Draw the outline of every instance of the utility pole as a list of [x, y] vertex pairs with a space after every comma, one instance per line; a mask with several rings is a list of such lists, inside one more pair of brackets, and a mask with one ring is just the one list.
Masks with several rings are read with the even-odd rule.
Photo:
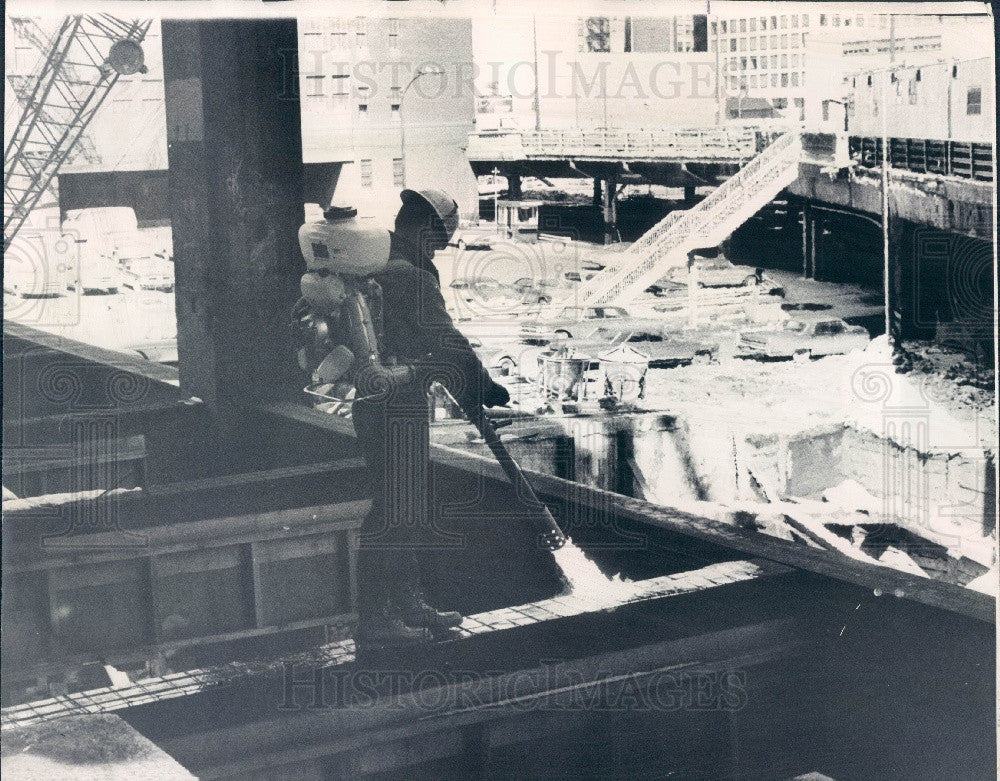
[[541, 130], [540, 113], [539, 84], [538, 48], [537, 43], [537, 34], [536, 17], [532, 16], [533, 49], [534, 77], [534, 88], [533, 105], [535, 117], [535, 131]]
[[497, 182], [497, 177], [500, 172], [497, 166], [492, 169], [493, 183], [494, 217], [495, 229], [495, 233], [499, 235], [498, 203], [499, 197]]
[[891, 299], [891, 286], [890, 281], [891, 267], [889, 221], [889, 155], [888, 124], [887, 118], [888, 112], [888, 96], [887, 83], [894, 77], [891, 69], [886, 73], [882, 74], [881, 91], [881, 137], [882, 146], [881, 163], [881, 201], [883, 244], [883, 286], [885, 319], [885, 332], [890, 348], [895, 348], [891, 324], [894, 303]]

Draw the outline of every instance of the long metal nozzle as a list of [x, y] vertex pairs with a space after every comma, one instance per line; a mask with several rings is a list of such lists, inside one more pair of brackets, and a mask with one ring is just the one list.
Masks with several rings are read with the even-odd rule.
[[507, 477], [515, 487], [519, 496], [524, 499], [532, 511], [532, 519], [539, 532], [539, 545], [545, 549], [555, 551], [566, 545], [567, 539], [546, 505], [539, 500], [527, 480], [518, 464], [512, 457], [497, 433], [493, 424], [486, 416], [484, 410], [480, 409], [478, 414], [469, 414], [470, 422], [475, 426], [494, 455]]

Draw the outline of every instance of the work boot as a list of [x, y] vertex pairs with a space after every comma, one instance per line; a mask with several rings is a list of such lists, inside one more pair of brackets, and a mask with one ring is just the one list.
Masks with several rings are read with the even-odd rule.
[[372, 616], [363, 618], [359, 621], [355, 637], [356, 645], [375, 646], [404, 646], [418, 644], [432, 640], [432, 636], [427, 628], [410, 624], [399, 615], [385, 610]]
[[459, 626], [464, 618], [458, 611], [439, 611], [427, 603], [420, 592], [415, 592], [407, 595], [402, 604], [402, 614], [404, 622], [409, 626], [426, 628], [432, 630], [439, 630], [453, 628]]

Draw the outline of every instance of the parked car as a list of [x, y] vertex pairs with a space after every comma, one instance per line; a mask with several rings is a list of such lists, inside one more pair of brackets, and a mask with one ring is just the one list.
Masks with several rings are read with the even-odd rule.
[[597, 356], [621, 345], [626, 344], [648, 357], [650, 368], [666, 368], [698, 362], [708, 363], [715, 359], [719, 348], [718, 343], [655, 330], [624, 331], [612, 328], [601, 328], [589, 339], [569, 339], [555, 342], [550, 345], [550, 351], [567, 348], [574, 354]]
[[452, 238], [449, 244], [460, 249], [490, 250], [494, 242], [499, 241], [499, 237], [493, 225], [481, 227], [460, 228]]
[[174, 288], [174, 268], [173, 263], [158, 256], [139, 256], [121, 259], [121, 270], [124, 287], [134, 290], [156, 290], [170, 293]]
[[634, 318], [623, 307], [607, 306], [597, 307], [565, 307], [553, 317], [540, 316], [536, 319], [522, 324], [519, 334], [522, 341], [545, 344], [555, 339], [588, 338], [601, 328], [606, 327], [620, 331], [633, 331], [647, 329], [658, 331], [661, 324], [660, 320], [649, 318]]
[[109, 256], [99, 251], [99, 245], [92, 240], [81, 238], [80, 234], [75, 232], [65, 233], [62, 237], [67, 246], [72, 246], [75, 250], [75, 272], [66, 281], [67, 289], [85, 293], [117, 293], [120, 282], [120, 274], [118, 264]]
[[686, 264], [672, 268], [654, 284], [666, 288], [678, 285], [687, 286], [690, 272], [696, 274], [697, 285], [702, 288], [750, 286], [767, 283], [774, 284], [764, 273], [762, 269], [739, 265], [735, 265], [722, 255], [715, 258], [696, 257], [690, 267]]
[[535, 280], [529, 277], [521, 277], [510, 286], [520, 297], [521, 303], [529, 305], [540, 304], [550, 304], [556, 296], [556, 292], [560, 286], [557, 280]]
[[171, 365], [176, 365], [178, 359], [176, 338], [149, 341], [129, 346], [126, 350], [131, 353], [151, 362], [161, 363]]
[[510, 287], [499, 282], [495, 278], [485, 277], [474, 278], [461, 277], [453, 279], [449, 286], [459, 300], [467, 302], [483, 302], [498, 298], [515, 298], [515, 293]]
[[737, 354], [750, 357], [791, 358], [798, 360], [806, 360], [810, 357], [845, 353], [866, 347], [870, 340], [869, 332], [861, 326], [853, 326], [838, 318], [812, 320], [794, 319], [786, 321], [781, 328], [746, 332], [741, 334]]
[[569, 282], [577, 282], [588, 281], [594, 278], [598, 272], [598, 270], [586, 271], [572, 271], [564, 272], [564, 279]]

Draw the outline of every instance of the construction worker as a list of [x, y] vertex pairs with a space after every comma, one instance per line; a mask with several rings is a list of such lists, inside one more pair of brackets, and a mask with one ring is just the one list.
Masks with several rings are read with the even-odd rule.
[[382, 337], [384, 354], [399, 362], [417, 365], [417, 379], [377, 397], [355, 402], [352, 415], [357, 438], [372, 481], [373, 507], [360, 532], [358, 645], [400, 645], [430, 640], [432, 631], [457, 626], [463, 617], [457, 612], [441, 612], [427, 604], [421, 589], [416, 546], [434, 543], [429, 490], [429, 384], [440, 381], [467, 411], [475, 412], [485, 407], [506, 405], [511, 398], [505, 388], [493, 382], [465, 337], [457, 330], [447, 312], [433, 261], [435, 251], [445, 248], [458, 226], [457, 202], [438, 190], [404, 190], [391, 238], [388, 266], [374, 277], [382, 289]]

